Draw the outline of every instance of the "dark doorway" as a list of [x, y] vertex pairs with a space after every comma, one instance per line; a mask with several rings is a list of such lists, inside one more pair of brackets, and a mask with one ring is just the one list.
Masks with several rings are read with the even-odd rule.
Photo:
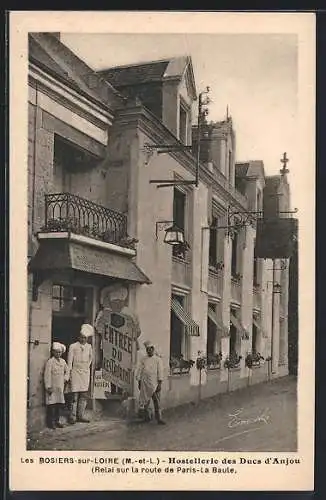
[[81, 326], [84, 323], [83, 318], [78, 317], [60, 316], [54, 314], [52, 317], [52, 341], [57, 341], [63, 343], [66, 347], [66, 351], [63, 357], [66, 361], [69, 346], [73, 343], [77, 341]]

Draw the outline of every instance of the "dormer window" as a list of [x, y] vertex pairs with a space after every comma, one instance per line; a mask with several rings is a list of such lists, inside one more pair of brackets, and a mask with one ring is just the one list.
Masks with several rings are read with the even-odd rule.
[[188, 140], [188, 132], [189, 114], [189, 110], [186, 104], [180, 99], [179, 112], [179, 139], [183, 144], [187, 144]]

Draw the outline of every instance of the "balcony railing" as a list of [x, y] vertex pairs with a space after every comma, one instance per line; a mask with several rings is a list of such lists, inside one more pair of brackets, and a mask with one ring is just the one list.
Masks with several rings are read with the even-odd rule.
[[41, 230], [48, 232], [70, 232], [98, 239], [105, 242], [118, 244], [122, 244], [127, 238], [127, 219], [126, 215], [100, 205], [76, 195], [69, 193], [57, 193], [45, 195], [45, 224]]

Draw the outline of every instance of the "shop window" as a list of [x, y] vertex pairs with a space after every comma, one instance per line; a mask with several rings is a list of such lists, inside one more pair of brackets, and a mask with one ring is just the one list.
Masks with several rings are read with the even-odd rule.
[[[230, 336], [229, 353], [230, 357], [234, 358], [239, 355], [240, 344], [239, 341], [239, 333], [235, 324], [234, 325], [232, 321], [230, 323]], [[231, 309], [231, 315], [233, 315], [236, 319], [237, 315], [237, 311], [235, 309]]]
[[207, 328], [207, 344], [206, 348], [207, 356], [207, 369], [216, 369], [220, 367], [220, 360], [221, 362], [220, 353], [220, 339], [218, 335], [218, 331], [216, 323], [213, 320], [216, 315], [216, 305], [208, 303], [208, 307]]
[[[180, 373], [185, 372], [185, 373], [189, 372], [190, 366], [188, 366], [188, 338], [185, 330], [185, 326], [172, 309], [171, 308], [170, 329], [170, 367], [172, 373], [176, 372]], [[172, 294], [172, 299], [176, 300], [184, 309], [185, 306], [185, 300], [183, 296]]]

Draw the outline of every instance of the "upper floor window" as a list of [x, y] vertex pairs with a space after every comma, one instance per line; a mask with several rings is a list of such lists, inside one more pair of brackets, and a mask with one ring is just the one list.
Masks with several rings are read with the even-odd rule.
[[[174, 188], [173, 207], [173, 220], [177, 227], [184, 232], [185, 230], [185, 224], [186, 202], [186, 196], [183, 192], [176, 188]], [[173, 250], [173, 255], [178, 255], [178, 250], [174, 245]]]
[[232, 156], [232, 151], [229, 151], [228, 154], [228, 177], [229, 183], [233, 184], [233, 173]]
[[257, 211], [262, 211], [263, 207], [262, 200], [262, 193], [260, 189], [257, 189], [257, 193], [256, 208]]
[[238, 272], [238, 234], [236, 231], [232, 239], [231, 262], [231, 276], [235, 278]]
[[186, 105], [180, 100], [179, 113], [179, 139], [183, 144], [187, 144], [188, 140], [188, 120], [189, 112]]
[[215, 267], [216, 267], [218, 258], [217, 255], [217, 236], [218, 232], [216, 228], [217, 228], [218, 220], [216, 217], [213, 217], [211, 227], [209, 233], [209, 265]]

